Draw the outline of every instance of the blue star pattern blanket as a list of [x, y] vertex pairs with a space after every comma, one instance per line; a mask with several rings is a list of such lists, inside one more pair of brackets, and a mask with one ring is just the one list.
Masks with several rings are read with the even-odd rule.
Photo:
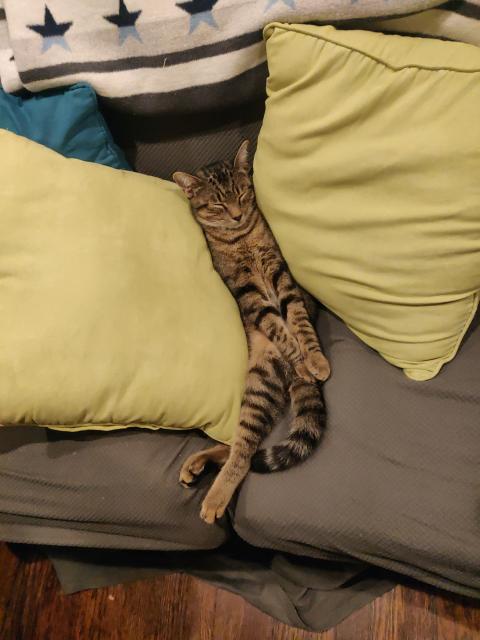
[[159, 114], [175, 111], [189, 113], [238, 104], [263, 96], [266, 75], [265, 48], [262, 39], [262, 28], [271, 21], [333, 23], [339, 25], [460, 40], [480, 45], [480, 0], [452, 0], [443, 3], [436, 0], [104, 0], [69, 2], [62, 0], [0, 0], [0, 80], [5, 91], [12, 92], [23, 87], [35, 91], [81, 82], [89, 82], [99, 95], [110, 100], [120, 108], [138, 113]]

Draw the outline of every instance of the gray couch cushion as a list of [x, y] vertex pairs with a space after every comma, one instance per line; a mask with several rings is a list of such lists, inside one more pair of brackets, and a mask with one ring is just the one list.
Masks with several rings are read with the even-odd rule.
[[132, 429], [105, 434], [86, 432], [76, 434], [55, 432], [33, 427], [7, 427], [0, 430], [0, 539], [18, 542], [118, 548], [185, 550], [216, 548], [227, 539], [229, 527], [226, 520], [213, 526], [206, 525], [199, 517], [200, 504], [210, 479], [203, 480], [199, 491], [190, 491], [178, 484], [178, 475], [181, 461], [190, 454], [209, 445], [211, 441], [199, 435], [170, 432], [154, 432]]
[[[328, 416], [328, 432], [318, 451], [306, 463], [289, 471], [268, 476], [249, 475], [240, 492], [234, 519], [236, 532], [251, 544], [321, 558], [351, 556], [466, 595], [480, 596], [480, 331], [478, 315], [457, 357], [433, 380], [426, 382], [409, 381], [401, 371], [388, 364], [361, 342], [333, 315], [322, 311], [317, 328], [333, 366], [333, 374], [325, 387]], [[277, 429], [270, 440], [280, 439], [281, 435]]]
[[129, 161], [136, 171], [170, 180], [173, 172], [177, 170], [193, 172], [201, 167], [220, 160], [233, 158], [241, 142], [246, 138], [252, 141], [252, 153], [256, 147], [256, 142], [263, 118], [265, 103], [263, 98], [256, 103], [214, 113], [208, 112], [185, 118], [184, 114], [172, 114], [168, 117], [160, 118], [151, 118], [128, 114], [104, 108], [104, 112], [115, 139], [125, 152]]

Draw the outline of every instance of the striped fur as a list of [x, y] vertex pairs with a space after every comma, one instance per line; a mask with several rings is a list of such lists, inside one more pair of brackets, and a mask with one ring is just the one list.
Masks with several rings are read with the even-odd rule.
[[[218, 462], [218, 446], [214, 448], [217, 464], [224, 464], [203, 504], [202, 516], [208, 523], [222, 515], [233, 493], [250, 468], [259, 472], [270, 472], [286, 469], [306, 459], [312, 452], [319, 441], [325, 426], [325, 410], [320, 385], [329, 375], [329, 365], [323, 354], [309, 315], [304, 293], [295, 282], [267, 223], [257, 206], [250, 174], [247, 141], [241, 146], [233, 163], [226, 162], [204, 168], [195, 176], [178, 172], [172, 176], [190, 199], [193, 213], [203, 230], [212, 255], [214, 265], [237, 301], [246, 333], [249, 349], [249, 367], [238, 427], [230, 452], [223, 451]], [[289, 397], [294, 415], [290, 432], [284, 441], [272, 448], [259, 450], [259, 446], [284, 411]], [[181, 481], [188, 485], [202, 472], [209, 455], [209, 449], [188, 459], [182, 468]]]
[[285, 440], [269, 449], [263, 449], [256, 452], [252, 458], [251, 467], [253, 471], [264, 473], [281, 470], [303, 461], [309, 457], [321, 437], [326, 418], [324, 404], [321, 392], [317, 384], [298, 378], [292, 382], [289, 390], [292, 403], [293, 413], [292, 427], [288, 436]]

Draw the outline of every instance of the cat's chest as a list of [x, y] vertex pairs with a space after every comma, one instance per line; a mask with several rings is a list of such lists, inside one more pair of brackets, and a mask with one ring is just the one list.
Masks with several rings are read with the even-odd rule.
[[254, 257], [250, 256], [250, 260], [246, 261], [237, 272], [237, 278], [236, 282], [232, 282], [233, 289], [240, 288], [244, 288], [249, 285], [253, 286], [254, 290], [258, 292], [263, 300], [275, 305], [278, 303], [277, 294], [272, 285], [272, 279], [270, 276], [269, 263], [266, 264], [258, 255]]

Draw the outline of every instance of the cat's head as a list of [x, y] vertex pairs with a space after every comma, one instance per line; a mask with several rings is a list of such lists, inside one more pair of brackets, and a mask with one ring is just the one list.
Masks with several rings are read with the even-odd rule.
[[255, 198], [250, 173], [249, 148], [249, 141], [245, 140], [241, 145], [233, 162], [222, 162], [203, 168], [194, 175], [181, 172], [175, 172], [172, 177], [178, 186], [182, 189], [189, 199], [196, 218], [203, 227], [229, 230], [242, 227], [247, 223], [255, 209]]

